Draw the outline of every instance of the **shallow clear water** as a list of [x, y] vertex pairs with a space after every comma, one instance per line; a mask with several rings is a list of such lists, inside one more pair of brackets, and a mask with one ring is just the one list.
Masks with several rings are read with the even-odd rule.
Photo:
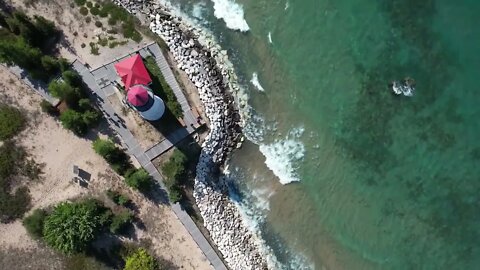
[[[250, 102], [258, 119], [264, 119], [255, 128], [265, 133], [234, 154], [231, 168], [246, 201], [257, 207], [254, 213], [265, 238], [285, 268], [298, 269], [291, 254], [302, 254], [310, 265], [316, 268], [337, 269], [480, 269], [480, 141], [480, 91], [477, 80], [480, 69], [480, 29], [477, 25], [480, 1], [412, 0], [329, 1], [319, 0], [289, 1], [287, 10], [285, 1], [261, 0], [239, 0], [250, 31], [246, 33], [228, 29], [224, 20], [215, 18], [213, 1], [180, 0], [177, 5], [215, 35], [231, 57], [243, 85], [250, 95]], [[401, 80], [408, 76], [416, 79], [416, 91], [413, 97], [394, 96], [387, 86], [393, 80]], [[264, 91], [260, 91], [251, 81], [254, 71]], [[226, 10], [225, 18], [232, 21], [234, 9]], [[231, 4], [232, 0], [214, 0], [219, 4]], [[299, 181], [285, 186], [280, 182]], [[229, 27], [245, 24], [230, 22]]]

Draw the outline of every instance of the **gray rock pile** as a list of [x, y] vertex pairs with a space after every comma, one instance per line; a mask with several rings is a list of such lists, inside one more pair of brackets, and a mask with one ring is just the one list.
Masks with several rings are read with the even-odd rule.
[[231, 93], [239, 91], [239, 87], [235, 83], [236, 77], [228, 60], [227, 53], [212, 41], [204, 36], [201, 31], [187, 25], [179, 18], [171, 14], [168, 9], [159, 5], [139, 0], [119, 0], [115, 2], [133, 13], [140, 11], [150, 18], [150, 29], [165, 40], [180, 69], [184, 70], [199, 92], [200, 98], [204, 105], [206, 114], [210, 121], [210, 131], [202, 146], [202, 150], [197, 169], [197, 175], [194, 188], [194, 195], [205, 225], [227, 264], [232, 270], [259, 269], [267, 269], [267, 264], [259, 246], [256, 237], [243, 222], [238, 209], [228, 197], [226, 187], [222, 180], [221, 169], [232, 150], [241, 146], [242, 138], [241, 118], [234, 99]]

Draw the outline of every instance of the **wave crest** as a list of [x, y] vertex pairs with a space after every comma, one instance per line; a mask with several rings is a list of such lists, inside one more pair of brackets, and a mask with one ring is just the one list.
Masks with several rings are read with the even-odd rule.
[[244, 13], [242, 5], [237, 3], [232, 0], [211, 0], [214, 4], [214, 15], [216, 18], [223, 19], [227, 27], [234, 30], [238, 30], [242, 32], [246, 32], [250, 30], [249, 26], [244, 18]]

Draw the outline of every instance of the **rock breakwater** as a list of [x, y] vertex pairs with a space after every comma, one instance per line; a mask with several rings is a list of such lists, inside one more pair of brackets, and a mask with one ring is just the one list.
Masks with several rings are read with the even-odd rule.
[[[171, 14], [169, 9], [157, 3], [146, 1], [117, 0], [116, 3], [133, 13], [140, 12], [150, 19], [150, 29], [164, 40], [180, 69], [184, 70], [190, 79], [197, 88], [207, 116], [210, 121], [210, 131], [203, 144], [197, 170], [194, 188], [194, 196], [203, 218], [204, 224], [229, 268], [242, 270], [249, 269], [268, 269], [267, 262], [261, 251], [257, 237], [242, 220], [239, 210], [229, 198], [227, 189], [223, 179], [221, 169], [224, 165], [229, 155], [235, 148], [240, 147], [243, 139], [241, 118], [234, 99], [231, 93], [240, 91], [235, 82], [236, 78], [227, 56], [227, 52], [223, 50], [211, 40], [203, 35], [201, 30], [188, 26], [182, 19]], [[240, 106], [245, 106], [244, 102], [240, 102]]]

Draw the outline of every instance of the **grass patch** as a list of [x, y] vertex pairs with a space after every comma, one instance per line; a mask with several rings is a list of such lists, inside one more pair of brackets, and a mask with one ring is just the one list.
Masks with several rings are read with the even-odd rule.
[[168, 84], [163, 76], [160, 69], [157, 65], [154, 58], [152, 56], [148, 56], [145, 60], [145, 65], [152, 79], [152, 89], [156, 95], [160, 97], [164, 100], [167, 107], [172, 113], [176, 118], [183, 118], [183, 111], [173, 91]]

